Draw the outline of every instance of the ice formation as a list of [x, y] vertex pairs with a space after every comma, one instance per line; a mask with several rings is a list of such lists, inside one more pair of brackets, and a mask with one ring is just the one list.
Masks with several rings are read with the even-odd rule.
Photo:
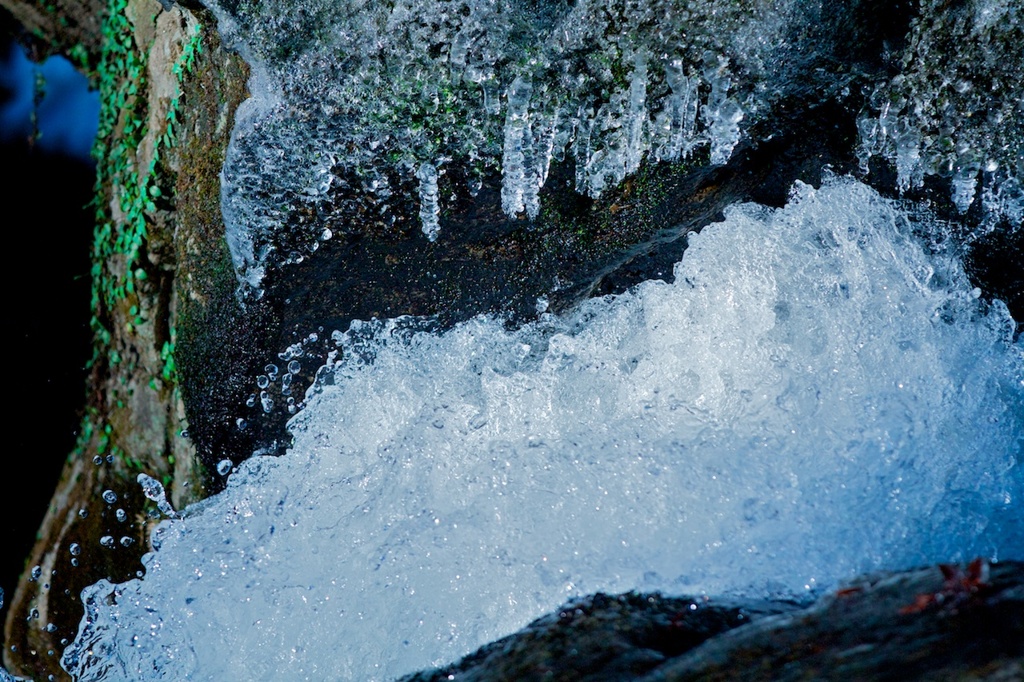
[[893, 163], [902, 191], [920, 187], [928, 174], [950, 177], [955, 205], [966, 212], [980, 194], [992, 220], [1024, 212], [1024, 120], [1019, 87], [1024, 26], [1019, 2], [969, 0], [951, 8], [942, 0], [923, 1], [904, 44], [888, 45], [880, 58], [897, 69], [867, 76], [858, 62], [835, 64], [853, 40], [843, 12], [870, 11], [797, 0], [674, 0], [669, 8], [661, 1], [537, 3], [526, 0], [404, 0], [392, 3], [293, 0], [207, 0], [228, 40], [252, 66], [251, 98], [240, 110], [224, 170], [223, 207], [232, 254], [241, 281], [257, 293], [268, 264], [295, 262], [317, 249], [322, 232], [351, 229], [351, 215], [364, 213], [389, 226], [405, 218], [390, 202], [419, 190], [421, 230], [432, 241], [440, 235], [443, 193], [435, 192], [430, 168], [443, 175], [446, 163], [468, 169], [471, 183], [500, 168], [502, 179], [501, 205], [508, 215], [536, 218], [549, 164], [569, 156], [576, 162], [576, 190], [596, 197], [637, 169], [644, 157], [675, 162], [701, 150], [701, 162], [725, 164], [746, 130], [791, 96], [808, 106], [831, 99], [845, 103], [860, 127], [860, 156], [865, 168], [873, 155]]
[[372, 214], [388, 226], [404, 217], [390, 206], [392, 197], [418, 193], [420, 226], [429, 240], [439, 238], [442, 193], [434, 192], [430, 167], [441, 177], [448, 163], [468, 169], [471, 180], [501, 170], [501, 205], [508, 215], [535, 218], [550, 163], [570, 156], [576, 161], [576, 190], [596, 197], [637, 169], [645, 155], [676, 161], [705, 148], [712, 163], [725, 164], [741, 136], [743, 123], [786, 87], [765, 88], [763, 79], [784, 79], [799, 67], [789, 55], [803, 48], [784, 41], [788, 33], [813, 34], [822, 9], [792, 0], [676, 2], [669, 12], [659, 1], [612, 4], [594, 0], [559, 5], [518, 0], [405, 0], [391, 4], [334, 0], [210, 2], [223, 33], [253, 67], [252, 98], [241, 107], [224, 169], [223, 207], [233, 259], [242, 282], [257, 291], [268, 264], [299, 261], [317, 247], [322, 230], [348, 230], [358, 201], [372, 204]]
[[828, 588], [861, 571], [983, 556], [1023, 558], [1024, 342], [1012, 340], [1013, 323], [1002, 303], [981, 300], [953, 255], [944, 252], [943, 225], [905, 212], [852, 179], [832, 179], [818, 190], [799, 185], [786, 209], [735, 205], [722, 221], [693, 236], [671, 284], [651, 280], [622, 296], [591, 300], [566, 317], [548, 316], [516, 332], [482, 316], [441, 334], [424, 332], [413, 318], [358, 324], [336, 338], [339, 353], [292, 424], [295, 447], [281, 458], [254, 457], [233, 471], [226, 492], [190, 508], [156, 530], [144, 578], [119, 585], [100, 582], [82, 594], [88, 613], [62, 661], [77, 680], [216, 679], [383, 679], [456, 658], [582, 593], [626, 590], [799, 595]]
[[906, 48], [898, 55], [901, 71], [897, 77], [876, 84], [870, 98], [871, 107], [859, 121], [861, 136], [861, 160], [865, 167], [872, 155], [880, 155], [896, 164], [899, 188], [904, 191], [923, 185], [925, 174], [950, 177], [953, 204], [964, 214], [979, 196], [978, 190], [984, 180], [983, 211], [990, 219], [983, 223], [983, 229], [991, 228], [995, 219], [1006, 217], [1012, 225], [1021, 225], [1024, 197], [1019, 181], [1024, 177], [1024, 106], [1020, 77], [1024, 40], [1024, 6], [1003, 0], [974, 0], [951, 6], [942, 0], [925, 0], [912, 24]]

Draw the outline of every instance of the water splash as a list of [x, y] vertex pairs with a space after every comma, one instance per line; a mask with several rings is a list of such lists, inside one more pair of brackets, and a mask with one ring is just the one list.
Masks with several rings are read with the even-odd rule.
[[786, 209], [739, 205], [691, 240], [672, 284], [648, 281], [625, 295], [589, 301], [572, 313], [509, 332], [499, 320], [479, 317], [442, 334], [427, 333], [412, 319], [358, 323], [336, 337], [342, 352], [322, 373], [305, 409], [291, 424], [296, 444], [284, 458], [255, 457], [237, 466], [225, 491], [158, 527], [143, 579], [117, 585], [101, 582], [82, 593], [87, 615], [62, 664], [80, 680], [329, 678], [380, 680], [453, 659], [582, 593], [633, 589], [798, 596], [868, 570], [985, 556], [1024, 557], [1019, 525], [1024, 488], [1024, 343], [1013, 341], [1013, 322], [1002, 303], [979, 299], [954, 255], [937, 252], [943, 225], [908, 213], [853, 180], [836, 179], [817, 190], [799, 185]]

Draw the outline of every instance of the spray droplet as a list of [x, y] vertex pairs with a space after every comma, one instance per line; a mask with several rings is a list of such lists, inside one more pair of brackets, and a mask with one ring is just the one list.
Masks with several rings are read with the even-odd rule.
[[224, 459], [217, 463], [217, 470], [218, 474], [222, 476], [226, 476], [230, 472], [232, 468], [232, 463], [230, 459]]
[[112, 504], [116, 502], [118, 498], [115, 492], [108, 489], [103, 492], [102, 496], [105, 502]]
[[177, 514], [166, 498], [165, 490], [160, 482], [153, 478], [145, 474], [140, 473], [137, 478], [137, 481], [142, 487], [144, 495], [150, 500], [155, 502], [161, 512], [170, 517], [176, 518]]

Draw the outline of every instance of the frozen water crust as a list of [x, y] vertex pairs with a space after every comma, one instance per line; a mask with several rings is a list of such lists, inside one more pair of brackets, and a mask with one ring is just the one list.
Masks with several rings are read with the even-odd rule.
[[319, 248], [324, 232], [343, 234], [357, 213], [390, 227], [405, 217], [404, 197], [418, 194], [420, 227], [430, 241], [439, 237], [438, 216], [451, 192], [439, 193], [438, 181], [454, 166], [473, 188], [492, 172], [502, 173], [502, 209], [510, 215], [538, 216], [540, 192], [552, 163], [571, 157], [576, 161], [576, 190], [595, 196], [637, 170], [645, 154], [673, 162], [706, 148], [711, 163], [725, 164], [741, 137], [741, 125], [799, 71], [803, 60], [792, 58], [803, 46], [788, 45], [786, 35], [814, 32], [823, 9], [797, 0], [704, 0], [689, 2], [580, 0], [574, 3], [537, 3], [530, 0], [402, 0], [387, 3], [343, 0], [207, 0], [226, 39], [252, 66], [251, 98], [240, 108], [223, 171], [222, 205], [233, 260], [243, 286], [258, 294], [267, 265], [300, 261]]
[[[895, 34], [880, 59], [898, 72], [863, 73], [864, 65], [846, 55], [849, 41], [863, 40], [846, 25], [864, 12], [881, 12], [869, 21], [901, 23], [897, 12], [800, 0], [579, 0], [574, 3], [539, 3], [528, 0], [231, 0], [205, 0], [218, 17], [221, 32], [252, 66], [251, 99], [240, 108], [223, 172], [223, 209], [232, 256], [244, 289], [258, 293], [267, 265], [300, 261], [318, 249], [325, 235], [345, 233], [355, 214], [389, 227], [414, 215], [428, 239], [436, 240], [451, 187], [444, 175], [454, 167], [471, 188], [500, 169], [502, 206], [507, 214], [536, 218], [551, 163], [573, 159], [576, 190], [596, 197], [637, 170], [643, 160], [680, 161], [699, 151], [701, 163], [725, 164], [744, 134], [790, 97], [808, 105], [833, 99], [847, 107], [860, 130], [859, 153], [865, 168], [874, 155], [894, 164], [901, 190], [918, 188], [929, 174], [950, 178], [953, 201], [963, 213], [980, 199], [987, 231], [1002, 217], [1016, 226], [1024, 214], [1024, 119], [1020, 83], [1024, 21], [1019, 2], [966, 0], [953, 7], [944, 0], [923, 0], [905, 38]], [[404, 205], [405, 197], [418, 195], [419, 212]]]
[[858, 182], [835, 178], [818, 190], [799, 185], [784, 210], [742, 204], [691, 240], [673, 284], [649, 281], [626, 295], [590, 301], [568, 317], [552, 317], [511, 333], [494, 319], [478, 318], [442, 334], [422, 333], [411, 319], [361, 324], [340, 336], [341, 357], [292, 426], [296, 445], [281, 459], [258, 457], [241, 464], [224, 492], [158, 529], [143, 579], [119, 585], [100, 582], [83, 593], [88, 614], [63, 663], [80, 680], [209, 679], [384, 679], [451, 660], [584, 592], [640, 589], [687, 593], [805, 594], [866, 570], [974, 557], [1024, 557], [1020, 527], [1024, 428], [1024, 351], [1003, 304], [978, 300], [955, 258], [942, 254], [942, 226], [911, 217]]

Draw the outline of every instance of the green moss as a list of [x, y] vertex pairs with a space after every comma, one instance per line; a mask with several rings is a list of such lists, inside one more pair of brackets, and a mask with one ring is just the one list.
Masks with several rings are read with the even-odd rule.
[[[161, 163], [165, 152], [176, 145], [181, 106], [181, 84], [193, 71], [201, 49], [202, 27], [197, 25], [171, 68], [179, 87], [167, 110], [163, 130], [155, 134], [153, 158], [146, 169], [137, 167], [137, 150], [150, 132], [148, 128], [147, 46], [137, 46], [132, 24], [126, 16], [127, 0], [109, 0], [102, 28], [103, 44], [99, 65], [91, 76], [100, 89], [101, 107], [97, 137], [92, 152], [98, 164], [93, 206], [95, 221], [92, 257], [91, 327], [93, 332], [93, 353], [88, 365], [122, 366], [123, 357], [111, 344], [114, 336], [110, 327], [119, 308], [125, 316], [124, 331], [131, 335], [148, 320], [140, 303], [138, 287], [149, 279], [143, 258], [153, 214], [157, 211], [157, 202], [173, 202], [173, 188]], [[162, 368], [149, 384], [159, 389], [158, 381], [173, 386], [176, 381], [172, 340], [161, 349]], [[72, 456], [83, 454], [96, 434], [100, 414], [92, 409], [83, 419], [80, 437]], [[101, 430], [95, 447], [101, 455], [110, 447], [111, 431], [108, 423]], [[87, 62], [86, 50], [79, 44], [69, 54], [80, 66]], [[116, 216], [109, 208], [114, 201], [120, 215]], [[117, 398], [115, 404], [122, 408], [125, 402]], [[121, 368], [135, 369], [134, 362]]]

